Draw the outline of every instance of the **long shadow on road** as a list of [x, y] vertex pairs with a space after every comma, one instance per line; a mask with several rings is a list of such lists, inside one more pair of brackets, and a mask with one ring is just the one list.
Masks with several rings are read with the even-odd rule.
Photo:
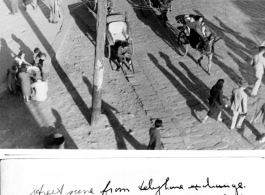
[[[187, 84], [190, 86], [188, 89], [179, 81], [175, 78], [175, 75], [174, 75], [161, 65], [159, 63], [155, 56], [151, 55], [153, 54], [148, 53], [148, 55], [150, 59], [154, 64], [169, 80], [182, 96], [186, 99], [186, 103], [189, 108], [190, 108], [192, 116], [195, 118], [199, 121], [201, 121], [202, 120], [198, 118], [195, 112], [196, 108], [197, 110], [198, 105], [201, 105], [201, 101], [195, 96], [192, 93], [193, 89], [190, 88], [193, 84], [191, 86], [189, 79], [187, 79], [185, 75], [184, 75], [179, 71], [176, 73], [176, 70], [174, 69], [175, 72], [174, 73], [179, 75], [177, 75], [177, 76], [186, 82], [188, 82]], [[173, 65], [172, 65], [168, 58], [168, 56], [161, 52], [160, 51], [160, 56], [165, 59], [166, 62], [170, 69], [171, 67], [171, 70]]]
[[[230, 78], [232, 80], [236, 83], [243, 77], [244, 79], [250, 83], [252, 83], [252, 80], [249, 73], [250, 67], [246, 61], [250, 61], [250, 52], [251, 54], [250, 48], [256, 44], [248, 38], [242, 36], [237, 32], [232, 29], [222, 22], [219, 18], [214, 16], [215, 19], [220, 23], [220, 27], [205, 18], [205, 22], [217, 35], [218, 36], [222, 36], [225, 44], [231, 51], [228, 55], [229, 55], [238, 67], [238, 71], [242, 74], [240, 75], [228, 65], [225, 64], [225, 62], [214, 55], [213, 58], [213, 62], [219, 66]], [[234, 37], [243, 44], [248, 46], [249, 47], [244, 47], [240, 44], [226, 35], [227, 33], [233, 36]], [[193, 10], [196, 14], [203, 15], [201, 12], [197, 10]], [[231, 52], [235, 53], [235, 55], [231, 53]], [[245, 62], [240, 62], [243, 60]], [[215, 51], [218, 53], [218, 50]]]
[[140, 8], [135, 6], [137, 3], [139, 6], [139, 1], [137, 0], [128, 0], [128, 2], [132, 5], [133, 9], [136, 14], [137, 18], [145, 24], [145, 25], [150, 27], [155, 34], [159, 37], [170, 47], [176, 52], [178, 53], [176, 39], [177, 41], [178, 30], [173, 27], [172, 25], [168, 25], [168, 27], [167, 28], [163, 27], [163, 23], [162, 20], [158, 19], [158, 17], [153, 10], [149, 10], [150, 14], [148, 17], [144, 17], [142, 13]]
[[[118, 150], [119, 149], [126, 150], [127, 148], [125, 140], [131, 144], [135, 149], [142, 150], [146, 149], [146, 146], [137, 141], [129, 132], [128, 133], [122, 124], [121, 124], [113, 112], [114, 111], [118, 111], [113, 107], [111, 106], [103, 100], [102, 101], [102, 113], [106, 115], [112, 127], [114, 132], [117, 145]], [[89, 93], [92, 94], [92, 85], [89, 80], [85, 77], [83, 77], [83, 80], [86, 85], [87, 85]]]

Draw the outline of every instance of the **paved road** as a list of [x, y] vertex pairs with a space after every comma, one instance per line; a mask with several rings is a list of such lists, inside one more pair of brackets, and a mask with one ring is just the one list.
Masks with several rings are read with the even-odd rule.
[[[261, 124], [258, 129], [249, 124], [249, 120], [253, 111], [252, 103], [256, 100], [249, 98], [249, 116], [247, 117], [245, 130], [243, 134], [236, 131], [229, 131], [231, 111], [227, 109], [224, 123], [219, 123], [214, 120], [209, 120], [206, 125], [200, 123], [207, 111], [209, 106], [206, 101], [210, 89], [216, 82], [220, 78], [225, 79], [224, 94], [226, 98], [230, 98], [232, 89], [237, 86], [237, 83], [241, 77], [245, 78], [251, 85], [253, 82], [253, 73], [249, 63], [250, 57], [253, 52], [252, 47], [256, 44], [255, 42], [263, 40], [264, 35], [260, 35], [259, 31], [264, 24], [262, 18], [265, 14], [261, 11], [265, 6], [260, 2], [216, 1], [173, 1], [173, 10], [169, 15], [170, 24], [168, 28], [163, 28], [155, 13], [146, 18], [142, 16], [140, 10], [134, 6], [138, 1], [118, 1], [116, 6], [118, 10], [125, 10], [129, 12], [134, 34], [135, 52], [135, 68], [137, 72], [134, 78], [130, 80], [132, 86], [135, 90], [143, 105], [143, 108], [149, 117], [154, 118], [162, 118], [165, 123], [165, 130], [162, 135], [167, 148], [174, 149], [255, 149], [265, 147], [255, 141], [256, 137], [259, 133], [264, 133], [264, 128]], [[204, 59], [202, 67], [196, 65], [193, 58], [197, 56], [194, 50], [190, 49], [190, 55], [181, 58], [174, 49], [176, 45], [176, 29], [177, 25], [173, 18], [177, 15], [186, 13], [202, 13], [206, 19], [206, 23], [220, 36], [224, 36], [224, 39], [217, 44], [216, 51], [222, 57], [215, 57], [213, 60], [213, 75], [208, 76], [205, 72], [207, 61]], [[264, 88], [261, 88], [259, 97], [263, 99], [264, 95]]]
[[[108, 63], [105, 67], [105, 72], [103, 98], [103, 111], [100, 125], [94, 128], [89, 125], [91, 98], [91, 88], [93, 69], [95, 41], [95, 20], [94, 15], [88, 12], [84, 6], [77, 2], [68, 6], [72, 19], [62, 45], [56, 55], [56, 61], [53, 65], [49, 81], [49, 97], [47, 101], [42, 103], [32, 102], [25, 106], [17, 97], [6, 96], [0, 103], [1, 109], [5, 111], [0, 116], [0, 120], [5, 122], [0, 124], [2, 141], [1, 148], [42, 148], [42, 139], [50, 133], [59, 132], [66, 136], [67, 148], [92, 149], [144, 149], [148, 143], [148, 130], [151, 124], [151, 120], [160, 117], [164, 122], [163, 140], [167, 149], [194, 149], [198, 150], [229, 149], [263, 149], [265, 144], [260, 144], [254, 139], [260, 134], [265, 132], [264, 128], [260, 123], [253, 127], [248, 122], [253, 114], [253, 109], [251, 105], [257, 100], [249, 98], [249, 114], [247, 118], [244, 133], [227, 130], [230, 123], [231, 111], [227, 108], [223, 124], [211, 119], [205, 124], [201, 124], [201, 120], [206, 114], [209, 107], [206, 101], [210, 89], [220, 77], [225, 79], [224, 95], [228, 100], [239, 78], [244, 77], [251, 85], [253, 81], [253, 71], [248, 65], [251, 53], [256, 52], [251, 49], [258, 41], [264, 40], [261, 30], [265, 23], [259, 18], [264, 16], [264, 5], [259, 2], [219, 1], [200, 1], [186, 0], [174, 1], [172, 11], [169, 15], [170, 25], [166, 29], [162, 27], [155, 13], [146, 18], [141, 15], [139, 8], [135, 5], [137, 1], [116, 0], [116, 11], [128, 11], [134, 35], [134, 43], [135, 49], [134, 62], [136, 73], [128, 83], [121, 72], [112, 71]], [[180, 57], [175, 50], [176, 30], [177, 25], [174, 20], [175, 15], [186, 13], [199, 12], [204, 14], [208, 25], [215, 30], [217, 34], [225, 38], [216, 45], [216, 51], [221, 57], [214, 57], [212, 70], [213, 75], [209, 76], [205, 72], [207, 60], [203, 61], [202, 67], [195, 65], [196, 52], [191, 49], [188, 56]], [[263, 100], [265, 87], [261, 87], [259, 97]], [[14, 101], [17, 109], [9, 107]], [[16, 123], [21, 115], [20, 123]], [[32, 141], [26, 141], [29, 137]]]

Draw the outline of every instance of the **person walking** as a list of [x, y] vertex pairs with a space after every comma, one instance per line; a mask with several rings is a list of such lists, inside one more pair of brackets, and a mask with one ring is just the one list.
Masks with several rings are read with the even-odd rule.
[[151, 127], [149, 131], [150, 139], [147, 149], [150, 150], [162, 150], [164, 149], [163, 144], [161, 138], [160, 130], [161, 130], [163, 122], [161, 121], [163, 120], [157, 119], [155, 122], [154, 127]]
[[[256, 102], [253, 103], [253, 107], [255, 108], [255, 112], [252, 119], [251, 119], [250, 123], [253, 125], [258, 122], [259, 119], [262, 118], [262, 123], [265, 128], [265, 105], [264, 101], [261, 101], [263, 100], [259, 98]], [[261, 143], [265, 142], [265, 133], [263, 133], [259, 135], [258, 134], [256, 140], [260, 142]]]
[[49, 22], [52, 23], [58, 23], [58, 18], [60, 17], [61, 19], [62, 15], [62, 1], [60, 0], [49, 0], [49, 5], [48, 3], [50, 10], [50, 15]]
[[18, 13], [18, 0], [11, 0], [11, 13], [9, 14], [15, 15], [13, 14]]
[[[246, 81], [242, 81], [239, 83], [240, 87], [233, 90], [232, 92], [231, 105], [231, 109], [233, 112], [232, 122], [230, 128], [230, 130], [233, 130], [235, 127], [236, 125], [236, 128], [242, 128], [242, 124], [247, 114], [247, 95], [244, 91], [248, 86], [247, 82]], [[239, 119], [237, 125], [236, 124], [238, 117]]]
[[210, 95], [209, 99], [210, 109], [205, 117], [202, 122], [202, 123], [206, 123], [206, 120], [210, 117], [217, 118], [217, 121], [222, 122], [223, 120], [221, 117], [223, 107], [228, 107], [228, 105], [224, 103], [223, 98], [223, 90], [224, 79], [219, 79], [215, 85], [214, 85], [210, 91]]
[[252, 57], [251, 66], [254, 68], [256, 81], [255, 82], [254, 86], [251, 93], [251, 96], [257, 96], [259, 88], [261, 84], [263, 75], [264, 74], [265, 62], [264, 52], [265, 54], [265, 47], [263, 43], [259, 48], [259, 53], [255, 55]]

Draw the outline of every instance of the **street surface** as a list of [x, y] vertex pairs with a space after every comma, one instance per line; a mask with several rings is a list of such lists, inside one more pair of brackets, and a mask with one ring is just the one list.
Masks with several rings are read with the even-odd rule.
[[[138, 0], [116, 0], [114, 11], [127, 11], [133, 30], [134, 52], [133, 60], [135, 71], [134, 76], [127, 81], [122, 72], [112, 71], [107, 59], [105, 65], [103, 99], [103, 110], [100, 123], [97, 127], [90, 127], [91, 104], [92, 100], [91, 95], [92, 86], [95, 43], [95, 16], [77, 1], [72, 1], [64, 11], [70, 11], [70, 20], [67, 32], [59, 48], [55, 52], [57, 61], [52, 63], [53, 67], [50, 73], [48, 99], [43, 103], [30, 102], [26, 106], [19, 97], [6, 96], [0, 100], [1, 113], [0, 118], [0, 148], [43, 148], [43, 140], [49, 133], [60, 132], [66, 137], [66, 148], [78, 149], [145, 149], [149, 140], [148, 130], [152, 124], [152, 120], [158, 118], [162, 119], [164, 123], [162, 134], [164, 144], [167, 149], [200, 150], [265, 149], [265, 144], [258, 143], [255, 139], [265, 132], [264, 126], [260, 122], [254, 126], [249, 123], [254, 111], [253, 105], [258, 99], [249, 97], [248, 106], [248, 115], [245, 121], [244, 131], [229, 130], [232, 113], [230, 109], [225, 109], [223, 115], [224, 123], [209, 118], [206, 124], [201, 123], [209, 108], [207, 100], [211, 88], [220, 78], [225, 79], [224, 90], [225, 101], [230, 105], [231, 90], [237, 86], [237, 82], [244, 77], [252, 87], [254, 81], [254, 75], [250, 63], [251, 55], [257, 51], [252, 48], [263, 41], [265, 37], [262, 33], [265, 25], [263, 18], [265, 5], [260, 1], [242, 1], [216, 0], [210, 1], [176, 0], [172, 1], [172, 12], [169, 12], [169, 26], [164, 28], [157, 16], [158, 12], [151, 13], [148, 18], [143, 17], [137, 4]], [[202, 68], [194, 62], [199, 56], [191, 47], [187, 56], [181, 57], [176, 50], [177, 25], [174, 16], [186, 13], [202, 13], [206, 19], [206, 24], [214, 30], [218, 36], [224, 36], [216, 45], [215, 50], [218, 55], [213, 58], [212, 75], [207, 75], [207, 59], [202, 60]], [[262, 84], [257, 97], [264, 101], [265, 88]], [[39, 39], [38, 43], [43, 45], [47, 42]], [[33, 44], [28, 40], [23, 40], [25, 44]], [[48, 36], [49, 32], [43, 32], [44, 37]]]

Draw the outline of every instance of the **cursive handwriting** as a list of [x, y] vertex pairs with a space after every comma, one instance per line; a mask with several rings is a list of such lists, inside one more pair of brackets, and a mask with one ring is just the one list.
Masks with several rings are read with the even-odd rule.
[[241, 189], [245, 188], [245, 186], [243, 186], [242, 182], [239, 182], [237, 185], [233, 184], [232, 185], [224, 184], [220, 185], [222, 184], [216, 184], [214, 185], [210, 184], [210, 181], [208, 177], [207, 180], [207, 184], [201, 186], [197, 184], [193, 185], [192, 184], [189, 188], [188, 186], [188, 189], [193, 189], [198, 190], [200, 188], [211, 188], [209, 189], [216, 188], [234, 188], [235, 190], [235, 195], [238, 195], [238, 190]]
[[168, 177], [167, 177], [165, 182], [161, 185], [156, 186], [158, 187], [153, 187], [153, 179], [150, 179], [147, 186], [144, 186], [144, 181], [143, 181], [141, 186], [138, 186], [138, 187], [141, 191], [143, 190], [147, 191], [145, 190], [156, 190], [156, 191], [155, 195], [159, 194], [160, 195], [161, 193], [161, 189], [164, 188], [166, 190], [181, 189], [183, 190], [183, 185], [175, 186], [168, 186], [168, 182], [170, 178]]
[[105, 187], [104, 190], [103, 190], [99, 192], [103, 195], [106, 194], [107, 195], [108, 192], [112, 193], [117, 192], [129, 192], [131, 191], [127, 188], [115, 188], [113, 191], [113, 188], [109, 188], [109, 186], [111, 182], [110, 180]]
[[75, 190], [70, 190], [70, 191], [66, 193], [66, 195], [70, 195], [75, 194], [73, 195], [78, 194], [85, 194], [89, 193], [90, 194], [94, 194], [93, 189], [92, 187], [90, 190], [79, 190], [81, 189]]
[[63, 192], [64, 184], [59, 188], [58, 188], [55, 190], [49, 190], [45, 191], [43, 190], [44, 186], [44, 183], [38, 190], [36, 185], [35, 187], [34, 185], [33, 190], [33, 192], [29, 194], [32, 195], [51, 195], [62, 194]]

